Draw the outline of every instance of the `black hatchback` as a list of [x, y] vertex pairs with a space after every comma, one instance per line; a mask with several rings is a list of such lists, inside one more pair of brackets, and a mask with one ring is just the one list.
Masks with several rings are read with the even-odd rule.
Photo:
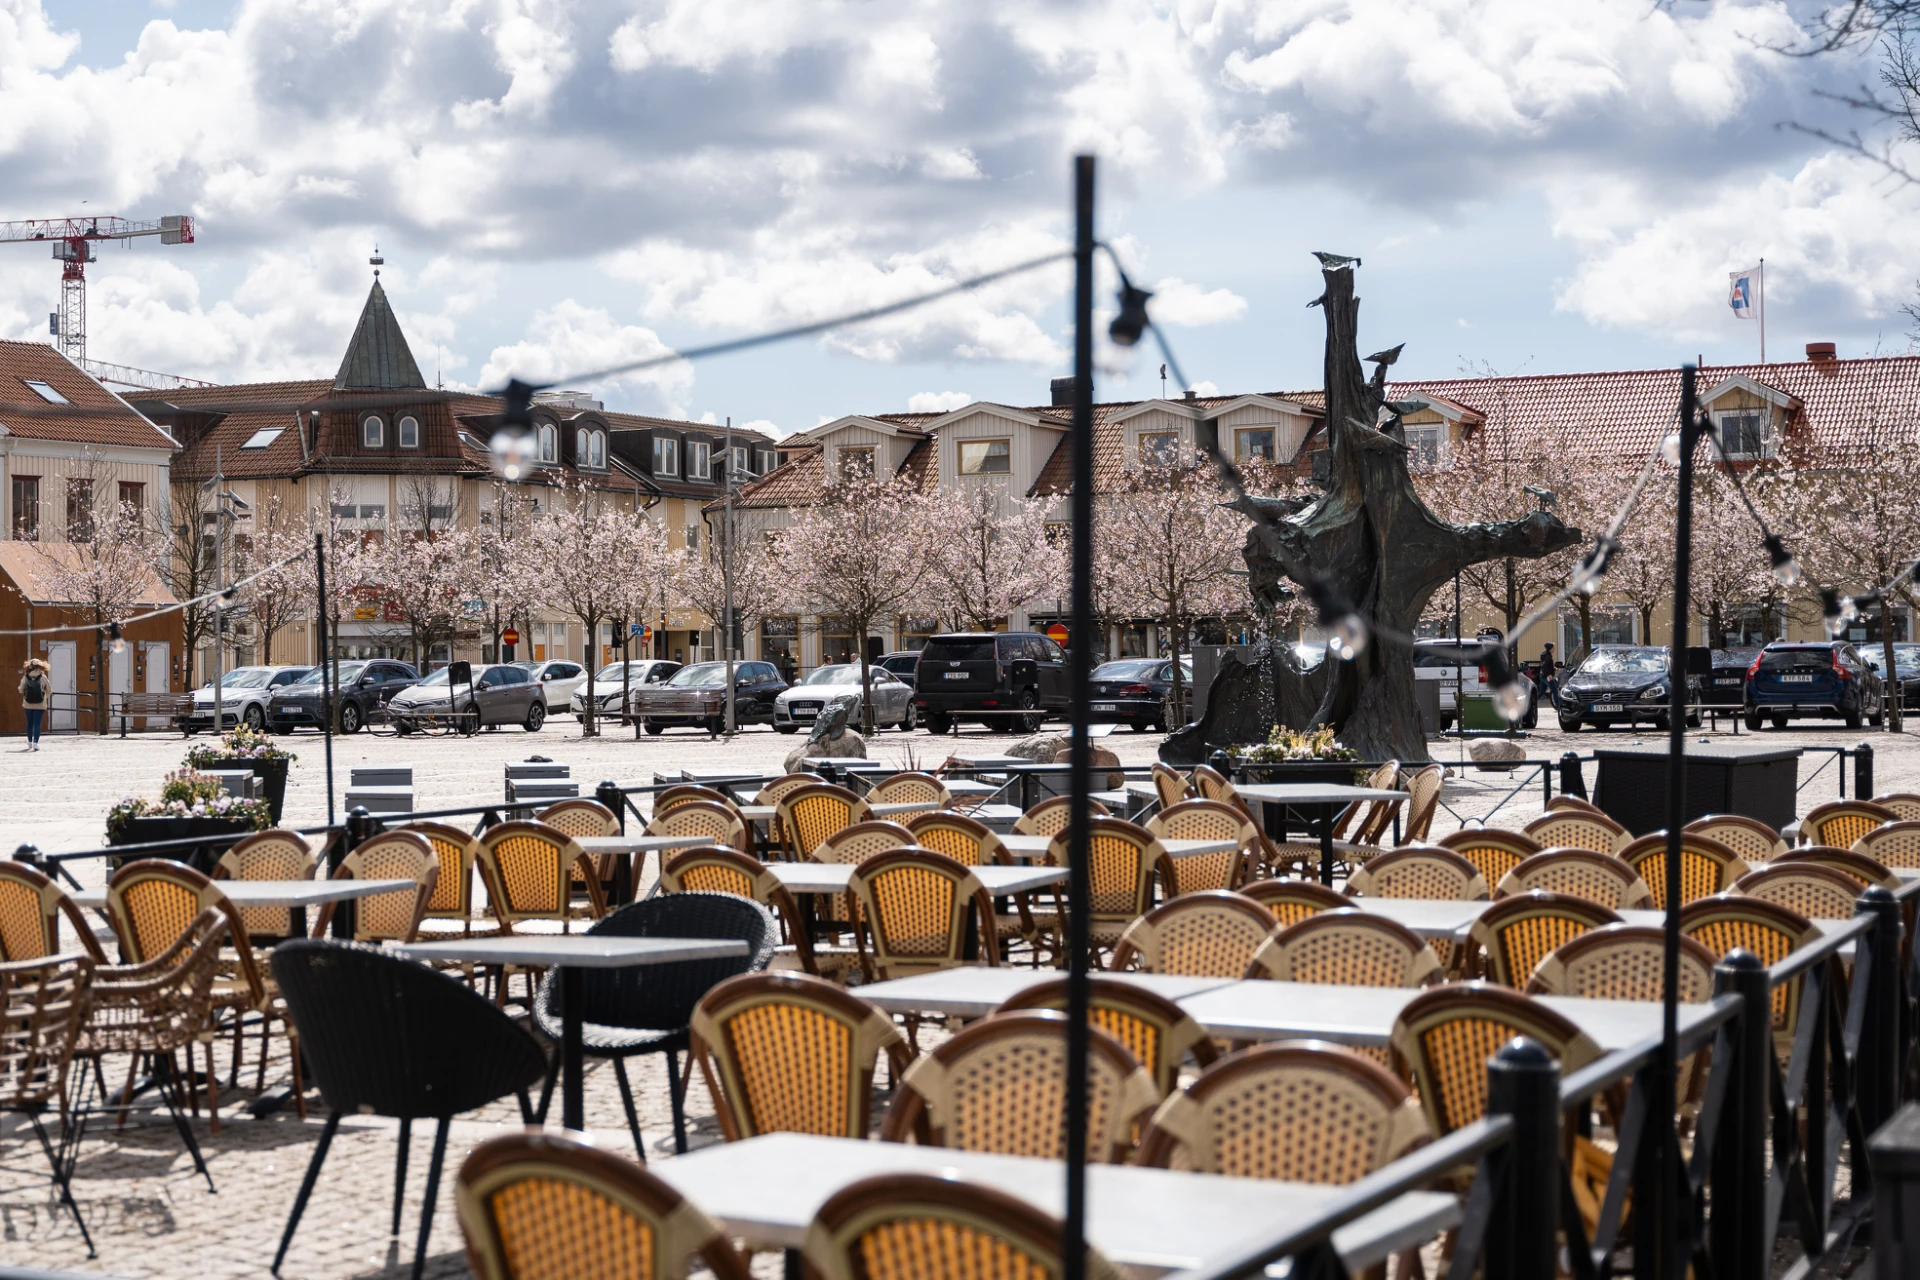
[[[1162, 726], [1165, 721], [1165, 699], [1173, 684], [1173, 662], [1167, 659], [1124, 659], [1102, 664], [1091, 673], [1092, 713], [1095, 719], [1126, 723], [1136, 732]], [[1191, 668], [1182, 662], [1182, 683], [1190, 692], [1192, 679]]]
[[956, 719], [976, 720], [999, 732], [1035, 733], [1047, 712], [1064, 710], [1068, 703], [1066, 653], [1048, 637], [1032, 632], [938, 634], [927, 641], [915, 670], [915, 706], [930, 733], [946, 733]]
[[1879, 726], [1884, 716], [1884, 694], [1881, 679], [1851, 643], [1837, 641], [1769, 644], [1754, 660], [1746, 680], [1745, 723], [1750, 730], [1759, 730], [1763, 718], [1770, 719], [1776, 728], [1784, 728], [1790, 718], [1840, 717], [1849, 728], [1859, 728], [1864, 720]]

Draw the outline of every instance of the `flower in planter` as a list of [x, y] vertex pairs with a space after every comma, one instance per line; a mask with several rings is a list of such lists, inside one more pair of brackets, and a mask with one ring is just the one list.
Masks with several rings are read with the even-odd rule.
[[1333, 762], [1359, 759], [1357, 750], [1344, 746], [1335, 737], [1335, 730], [1329, 726], [1316, 730], [1298, 732], [1277, 725], [1272, 728], [1267, 743], [1231, 749], [1230, 753], [1236, 760], [1253, 763], [1302, 762]]
[[277, 746], [269, 735], [242, 724], [222, 736], [220, 745], [203, 744], [192, 747], [183, 761], [188, 768], [204, 768], [217, 767], [221, 762], [283, 759], [290, 761], [297, 759], [296, 755]]
[[226, 794], [218, 780], [185, 769], [168, 775], [158, 800], [127, 796], [110, 809], [107, 816], [107, 833], [110, 838], [124, 831], [135, 819], [144, 817], [185, 818], [203, 817], [246, 820], [254, 830], [264, 830], [272, 825], [271, 810], [265, 801], [241, 798]]

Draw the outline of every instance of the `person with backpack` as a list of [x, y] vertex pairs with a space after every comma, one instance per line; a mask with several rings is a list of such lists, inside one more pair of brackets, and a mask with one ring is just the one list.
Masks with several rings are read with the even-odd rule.
[[19, 686], [26, 721], [27, 751], [38, 751], [44, 716], [50, 700], [50, 667], [43, 659], [33, 658], [26, 663]]

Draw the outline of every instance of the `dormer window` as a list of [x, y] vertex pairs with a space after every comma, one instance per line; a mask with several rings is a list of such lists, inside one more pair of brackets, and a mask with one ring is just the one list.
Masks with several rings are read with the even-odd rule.
[[840, 477], [845, 480], [872, 480], [875, 474], [875, 449], [871, 446], [850, 447], [844, 446], [838, 450]]
[[419, 448], [420, 443], [420, 426], [417, 418], [411, 415], [401, 416], [397, 423], [397, 442], [400, 448], [411, 449]]
[[1008, 474], [1010, 470], [1010, 441], [1006, 439], [988, 440], [963, 440], [958, 443], [959, 461], [959, 470], [962, 475]]
[[658, 476], [677, 476], [679, 470], [678, 463], [678, 441], [675, 437], [656, 435], [653, 439], [653, 473]]
[[606, 437], [603, 431], [595, 430], [588, 433], [590, 448], [590, 460], [589, 465], [597, 469], [604, 468], [606, 464]]
[[712, 445], [706, 441], [689, 441], [689, 479], [711, 480], [711, 469]]
[[743, 481], [750, 478], [749, 450], [743, 446], [735, 446], [731, 451], [731, 458], [730, 467], [732, 475], [736, 481]]
[[541, 425], [538, 430], [539, 461], [544, 464], [554, 464], [557, 460], [557, 437], [553, 425]]
[[1446, 458], [1446, 429], [1444, 424], [1413, 424], [1403, 425], [1409, 453], [1409, 468], [1414, 471], [1436, 471], [1444, 465]]
[[1171, 466], [1177, 461], [1179, 438], [1175, 432], [1149, 432], [1139, 435], [1139, 452], [1141, 461], [1147, 465], [1158, 466]]
[[361, 421], [361, 444], [363, 448], [372, 449], [385, 448], [385, 422], [379, 415], [370, 415]]
[[1274, 430], [1270, 427], [1238, 429], [1234, 432], [1235, 457], [1237, 462], [1245, 462], [1256, 457], [1271, 462], [1275, 459]]
[[1716, 420], [1722, 446], [1728, 458], [1758, 459], [1767, 456], [1767, 415], [1763, 410], [1743, 409], [1718, 414]]
[[757, 470], [759, 474], [763, 475], [775, 469], [776, 465], [776, 453], [771, 450], [758, 450], [759, 465]]

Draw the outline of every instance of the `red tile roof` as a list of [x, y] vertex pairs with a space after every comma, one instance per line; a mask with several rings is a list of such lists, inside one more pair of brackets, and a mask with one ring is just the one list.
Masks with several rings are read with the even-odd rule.
[[[79, 444], [173, 450], [176, 444], [170, 436], [46, 343], [0, 340], [0, 427], [17, 438]], [[43, 382], [69, 403], [52, 404], [28, 385], [28, 380]]]

